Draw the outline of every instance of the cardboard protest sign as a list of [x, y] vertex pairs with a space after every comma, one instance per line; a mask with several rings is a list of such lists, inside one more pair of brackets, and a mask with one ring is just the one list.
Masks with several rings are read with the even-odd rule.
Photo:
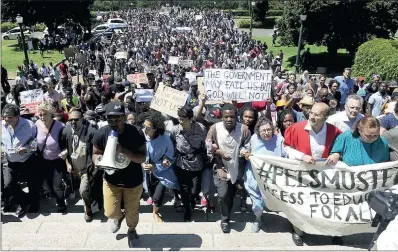
[[127, 59], [128, 53], [129, 52], [116, 52], [115, 54], [115, 58], [118, 59]]
[[191, 84], [196, 83], [196, 77], [197, 73], [195, 72], [186, 72], [185, 75], [185, 79], [186, 77], [189, 81], [190, 85], [193, 85]]
[[398, 172], [398, 161], [359, 166], [351, 167], [341, 162], [334, 166], [324, 166], [325, 161], [317, 162], [314, 166], [300, 161], [266, 155], [255, 155], [250, 157], [252, 168], [264, 201], [268, 209], [283, 212], [291, 223], [306, 233], [321, 235], [342, 236], [367, 232], [374, 232], [375, 228], [371, 227], [371, 223], [376, 213], [368, 206], [367, 199], [369, 192], [376, 190], [385, 190], [392, 187], [394, 179]]
[[206, 94], [210, 100], [235, 100], [239, 102], [248, 101], [263, 101], [268, 99], [271, 91], [272, 75], [272, 70], [242, 70], [220, 69], [206, 69], [204, 75], [204, 83]]
[[168, 62], [168, 64], [173, 64], [171, 65], [175, 64], [173, 65], [178, 65], [179, 61], [179, 57], [171, 56], [170, 55]]
[[35, 115], [39, 115], [37, 113], [37, 105], [41, 104], [43, 101], [43, 90], [41, 89], [33, 89], [35, 90], [31, 90], [20, 92], [20, 98], [21, 104], [28, 108], [29, 108], [30, 112], [35, 113]]
[[133, 74], [127, 75], [127, 80], [131, 83], [137, 83], [135, 84], [144, 83], [148, 83], [148, 81], [147, 74], [145, 73], [142, 73], [138, 74]]
[[66, 59], [71, 58], [72, 58], [76, 55], [75, 54], [74, 48], [70, 48], [67, 47], [63, 48], [64, 54]]
[[188, 96], [187, 92], [180, 91], [166, 86], [162, 84], [158, 88], [152, 100], [150, 108], [178, 119], [178, 115], [177, 113], [180, 107], [184, 106], [187, 100]]
[[151, 102], [153, 98], [153, 89], [135, 89], [136, 101], [139, 102]]
[[192, 67], [193, 63], [193, 60], [179, 60], [179, 65], [184, 68], [188, 68]]
[[202, 15], [195, 15], [195, 20], [197, 21], [198, 20], [202, 20], [203, 16], [202, 18]]

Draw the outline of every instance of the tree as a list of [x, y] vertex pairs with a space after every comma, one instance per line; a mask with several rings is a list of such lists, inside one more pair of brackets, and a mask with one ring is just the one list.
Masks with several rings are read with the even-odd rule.
[[258, 21], [263, 22], [266, 20], [266, 16], [269, 8], [268, 0], [265, 0], [257, 2], [256, 3], [253, 9], [253, 17], [255, 21]]
[[45, 23], [47, 26], [50, 32], [58, 26], [70, 20], [74, 21], [80, 24], [83, 28], [85, 30], [91, 31], [91, 19], [90, 8], [94, 0], [69, 0], [49, 1], [45, 0], [41, 1], [37, 0], [30, 0], [26, 1], [22, 0], [4, 0], [2, 10], [3, 20], [15, 20], [15, 18], [19, 13], [24, 19], [24, 24], [30, 26], [39, 23]]
[[298, 41], [300, 24], [300, 14], [305, 14], [307, 17], [303, 24], [303, 42], [306, 43], [327, 46], [330, 56], [336, 56], [338, 48], [345, 48], [353, 55], [358, 47], [363, 43], [375, 36], [381, 38], [389, 38], [391, 33], [398, 29], [398, 1], [360, 0], [289, 0], [282, 18], [278, 24], [279, 32], [281, 39], [280, 41], [282, 45], [297, 45]]

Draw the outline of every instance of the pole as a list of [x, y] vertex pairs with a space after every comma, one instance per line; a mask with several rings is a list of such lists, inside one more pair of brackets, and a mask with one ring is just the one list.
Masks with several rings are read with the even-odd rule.
[[24, 52], [25, 60], [25, 65], [26, 69], [25, 74], [27, 74], [29, 70], [29, 60], [28, 55], [25, 44], [25, 39], [22, 26], [22, 23], [19, 24], [20, 28], [21, 35], [23, 48]]
[[253, 18], [253, 7], [251, 3], [251, 1], [249, 5], [251, 18], [250, 27], [250, 39], [252, 39], [252, 32]]
[[299, 72], [299, 66], [300, 68], [299, 62], [301, 46], [302, 35], [303, 27], [303, 21], [300, 21], [301, 23], [299, 37], [297, 53], [296, 60], [296, 65], [295, 63], [296, 70], [296, 74], [300, 73]]

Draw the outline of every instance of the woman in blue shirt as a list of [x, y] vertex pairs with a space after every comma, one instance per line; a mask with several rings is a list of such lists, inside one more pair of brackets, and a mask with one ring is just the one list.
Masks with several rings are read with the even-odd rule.
[[179, 188], [178, 182], [172, 166], [174, 164], [175, 160], [174, 146], [168, 134], [165, 134], [165, 129], [164, 118], [159, 112], [151, 111], [148, 115], [143, 124], [144, 133], [147, 140], [146, 146], [147, 148], [147, 155], [146, 162], [141, 165], [146, 173], [146, 181], [149, 192], [153, 202], [153, 217], [156, 222], [163, 222], [159, 214], [159, 209], [163, 200], [166, 188], [175, 189]]
[[389, 149], [387, 140], [382, 136], [380, 136], [380, 124], [378, 120], [370, 115], [359, 120], [354, 131], [347, 131], [339, 135], [334, 142], [331, 153], [326, 162], [328, 164], [335, 164], [340, 160], [350, 166], [355, 166], [379, 163], [389, 161]]
[[[263, 116], [259, 118], [257, 123], [254, 129], [254, 136], [253, 134], [250, 141], [251, 145], [251, 153], [247, 150], [242, 150], [240, 154], [244, 155], [248, 160], [250, 155], [255, 154], [262, 154], [283, 157], [287, 156], [283, 149], [283, 144], [284, 138], [279, 134], [274, 134], [275, 130], [272, 121]], [[263, 210], [262, 196], [260, 191], [251, 166], [249, 161], [246, 166], [244, 177], [245, 183], [245, 187], [250, 196], [252, 203], [252, 209], [256, 217], [256, 220], [253, 224], [252, 231], [258, 233], [262, 224], [261, 218]]]

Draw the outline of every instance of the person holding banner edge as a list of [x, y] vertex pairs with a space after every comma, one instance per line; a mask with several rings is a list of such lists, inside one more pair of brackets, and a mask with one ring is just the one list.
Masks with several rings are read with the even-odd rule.
[[[333, 143], [337, 136], [341, 134], [341, 131], [336, 127], [326, 122], [329, 111], [329, 106], [324, 103], [315, 103], [312, 107], [310, 111], [308, 120], [296, 123], [286, 129], [285, 134], [284, 148], [290, 159], [294, 159], [311, 164], [315, 164], [316, 160], [324, 158], [328, 158]], [[298, 246], [303, 246], [303, 238], [304, 232], [297, 227], [293, 226], [292, 240]], [[340, 245], [342, 242], [340, 237], [333, 237], [333, 242]]]

